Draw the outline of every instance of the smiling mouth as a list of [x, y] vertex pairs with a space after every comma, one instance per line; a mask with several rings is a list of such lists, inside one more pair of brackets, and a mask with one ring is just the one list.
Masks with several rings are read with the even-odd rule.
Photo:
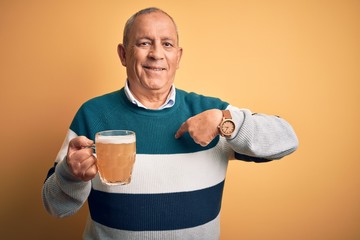
[[158, 67], [144, 66], [142, 66], [146, 69], [148, 69], [154, 71], [162, 71], [166, 70], [166, 68]]

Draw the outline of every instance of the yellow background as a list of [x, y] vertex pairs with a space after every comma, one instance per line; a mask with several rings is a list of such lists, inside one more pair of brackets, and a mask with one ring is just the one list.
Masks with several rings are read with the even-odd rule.
[[[299, 1], [274, 0], [170, 1], [151, 1], [151, 5], [162, 8], [173, 16], [178, 25], [181, 45], [184, 49], [183, 58], [176, 79], [176, 86], [186, 90], [219, 97], [239, 107], [248, 108], [255, 112], [280, 115], [291, 123], [298, 134], [300, 146], [297, 152], [279, 161], [263, 164], [231, 162], [227, 177], [221, 218], [222, 240], [242, 239], [247, 240], [317, 240], [360, 239], [360, 161], [359, 152], [360, 94], [360, 0], [309, 0]], [[126, 75], [116, 53], [116, 45], [121, 42], [123, 25], [132, 13], [150, 5], [146, 0], [69, 1], [0, 0], [0, 72], [1, 136], [0, 213], [1, 239], [80, 239], [87, 211], [87, 205], [77, 215], [63, 219], [52, 218], [43, 209], [40, 196], [43, 181], [56, 156], [72, 118], [81, 103], [92, 97], [123, 87]]]

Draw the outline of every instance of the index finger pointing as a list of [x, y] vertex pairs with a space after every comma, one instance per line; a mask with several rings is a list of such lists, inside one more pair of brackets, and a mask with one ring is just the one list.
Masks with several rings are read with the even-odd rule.
[[184, 133], [188, 131], [188, 126], [185, 121], [180, 127], [176, 133], [175, 136], [176, 139], [180, 138]]

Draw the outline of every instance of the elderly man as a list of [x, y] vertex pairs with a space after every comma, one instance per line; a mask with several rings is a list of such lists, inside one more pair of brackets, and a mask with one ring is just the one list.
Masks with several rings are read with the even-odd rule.
[[[278, 117], [261, 114], [254, 114], [248, 110], [238, 108], [216, 98], [186, 92], [175, 88], [174, 83], [175, 74], [180, 62], [183, 49], [179, 47], [178, 32], [173, 19], [165, 12], [156, 8], [149, 8], [138, 12], [129, 19], [125, 26], [123, 44], [118, 45], [118, 54], [122, 64], [127, 69], [127, 81], [122, 89], [90, 100], [81, 106], [73, 120], [63, 145], [56, 159], [54, 167], [50, 170], [43, 187], [42, 195], [45, 208], [53, 215], [63, 217], [76, 213], [88, 199], [90, 213], [84, 232], [84, 239], [194, 239], [213, 240], [220, 238], [220, 208], [228, 161], [232, 159], [259, 162], [265, 162], [281, 158], [295, 151], [298, 145], [297, 138], [291, 126], [284, 120]], [[91, 148], [96, 132], [110, 129], [128, 129], [137, 133], [137, 149], [136, 162], [131, 183], [123, 186], [109, 186], [102, 184], [98, 175], [97, 160]]]

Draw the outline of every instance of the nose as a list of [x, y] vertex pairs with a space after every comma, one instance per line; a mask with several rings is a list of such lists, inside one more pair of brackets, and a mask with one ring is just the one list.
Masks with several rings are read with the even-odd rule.
[[151, 46], [148, 56], [150, 56], [148, 57], [154, 60], [160, 60], [164, 59], [164, 54], [161, 44], [157, 43], [156, 43]]

